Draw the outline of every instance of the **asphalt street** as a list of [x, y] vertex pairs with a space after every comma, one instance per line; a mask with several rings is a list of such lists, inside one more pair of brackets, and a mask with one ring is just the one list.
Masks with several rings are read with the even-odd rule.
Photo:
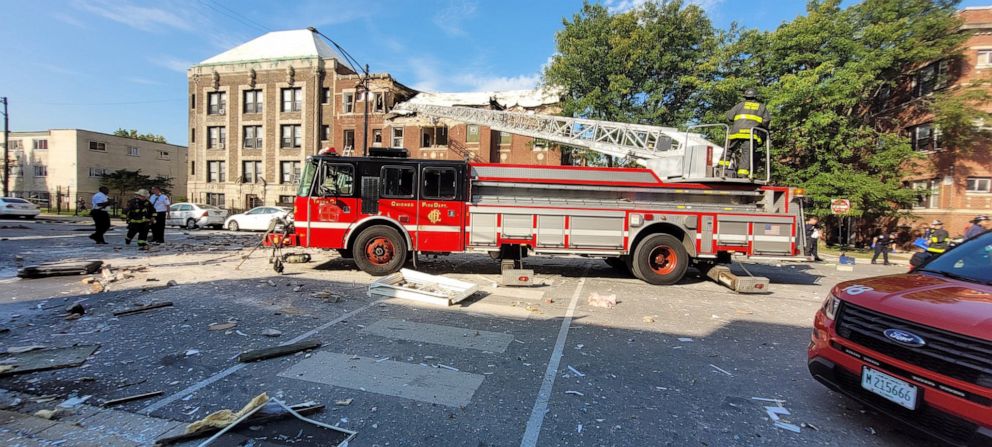
[[[677, 286], [649, 286], [592, 258], [527, 258], [540, 286], [526, 289], [498, 287], [499, 266], [485, 255], [462, 254], [418, 261], [417, 270], [477, 283], [482, 290], [461, 304], [446, 308], [397, 299], [376, 300], [366, 294], [370, 277], [332, 252], [313, 251], [314, 262], [288, 265], [285, 274], [276, 274], [266, 260], [267, 252], [258, 251], [237, 271], [235, 267], [258, 240], [259, 234], [169, 229], [166, 245], [143, 253], [122, 244], [120, 228], [108, 234], [109, 246], [92, 246], [84, 219], [78, 224], [0, 220], [0, 324], [0, 346], [99, 344], [99, 349], [83, 366], [0, 378], [0, 388], [30, 395], [91, 396], [94, 402], [154, 391], [162, 395], [117, 406], [123, 412], [188, 423], [222, 408], [237, 409], [262, 391], [289, 403], [315, 401], [328, 406], [313, 419], [359, 432], [351, 446], [511, 446], [752, 445], [923, 446], [931, 443], [816, 383], [805, 369], [811, 319], [831, 286], [842, 280], [904, 271], [906, 267], [858, 265], [853, 272], [839, 272], [833, 264], [736, 264], [733, 269], [771, 278], [771, 294], [741, 295], [691, 274]], [[109, 283], [106, 291], [95, 293], [76, 276], [30, 280], [13, 278], [18, 265], [68, 259], [101, 259], [132, 277]], [[318, 340], [322, 345], [313, 351], [251, 363], [234, 360], [243, 351], [301, 340]], [[791, 413], [781, 419], [801, 428], [798, 433], [775, 427], [764, 407], [780, 402]], [[128, 316], [113, 317], [114, 311], [154, 301], [171, 301], [173, 306]], [[82, 319], [64, 320], [65, 306], [79, 301], [88, 310]], [[592, 307], [589, 297], [616, 297], [614, 308]], [[29, 401], [14, 410], [28, 414], [52, 404]], [[226, 330], [209, 330], [211, 323], [237, 323]], [[276, 337], [262, 335], [267, 329], [282, 332]], [[340, 300], [312, 296], [323, 291]]]

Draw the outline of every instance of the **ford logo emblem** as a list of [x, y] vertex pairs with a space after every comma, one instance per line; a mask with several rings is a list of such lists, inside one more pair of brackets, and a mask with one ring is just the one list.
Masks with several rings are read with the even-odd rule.
[[895, 342], [904, 345], [912, 347], [922, 347], [926, 345], [926, 341], [922, 337], [907, 331], [899, 329], [888, 329], [883, 332], [886, 337]]

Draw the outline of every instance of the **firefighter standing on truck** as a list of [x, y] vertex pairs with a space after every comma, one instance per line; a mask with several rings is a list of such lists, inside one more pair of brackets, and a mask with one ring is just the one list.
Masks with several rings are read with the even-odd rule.
[[941, 254], [945, 252], [948, 247], [950, 236], [947, 230], [943, 229], [943, 223], [939, 220], [934, 220], [931, 224], [932, 230], [928, 241], [929, 243], [927, 250], [927, 252], [935, 254]]
[[720, 162], [722, 167], [730, 167], [730, 160], [734, 160], [736, 165], [736, 176], [743, 178], [751, 177], [751, 143], [753, 137], [753, 145], [758, 146], [762, 144], [767, 133], [755, 129], [761, 129], [767, 132], [770, 117], [765, 105], [757, 100], [755, 89], [749, 88], [744, 92], [744, 100], [733, 107], [727, 114], [727, 119], [732, 122], [728, 137], [729, 143], [727, 159]]
[[147, 238], [150, 226], [154, 220], [155, 212], [155, 208], [148, 199], [150, 193], [145, 189], [141, 189], [135, 192], [135, 197], [128, 202], [124, 211], [128, 229], [124, 244], [130, 244], [132, 239], [137, 236], [137, 244], [139, 250], [147, 250]]

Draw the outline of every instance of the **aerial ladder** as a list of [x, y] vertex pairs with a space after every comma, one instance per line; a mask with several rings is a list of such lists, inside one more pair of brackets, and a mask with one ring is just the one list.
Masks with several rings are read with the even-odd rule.
[[[722, 128], [725, 136], [729, 128], [724, 124], [708, 124], [691, 126], [685, 132], [676, 128], [549, 115], [530, 112], [518, 112], [420, 103], [408, 101], [394, 107], [395, 112], [410, 112], [429, 117], [450, 119], [468, 124], [487, 126], [494, 130], [545, 140], [568, 146], [584, 148], [619, 159], [629, 159], [654, 171], [660, 178], [670, 182], [688, 181], [695, 182], [742, 182], [767, 183], [769, 179], [768, 157], [764, 157], [767, 166], [758, 178], [733, 178], [726, 175], [733, 171], [724, 167], [726, 138], [720, 146], [698, 132], [705, 128]], [[769, 139], [763, 129], [754, 128], [753, 133], [761, 132], [765, 147], [751, 147], [753, 164], [755, 150], [767, 150]], [[750, 172], [756, 172], [752, 165]]]

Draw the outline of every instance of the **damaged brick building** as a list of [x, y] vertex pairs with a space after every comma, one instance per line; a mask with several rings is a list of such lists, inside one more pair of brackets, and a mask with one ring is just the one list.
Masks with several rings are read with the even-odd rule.
[[497, 107], [517, 111], [547, 112], [556, 110], [558, 97], [537, 91], [474, 93], [421, 93], [401, 83], [386, 73], [370, 74], [368, 93], [362, 86], [362, 77], [344, 64], [344, 58], [309, 29], [271, 32], [192, 66], [187, 73], [189, 93], [189, 127], [188, 200], [239, 210], [255, 206], [292, 203], [304, 159], [329, 146], [346, 155], [362, 155], [365, 139], [365, 111], [368, 106], [368, 146], [373, 147], [406, 147], [412, 157], [431, 159], [466, 159], [479, 162], [561, 165], [561, 154], [555, 146], [526, 137], [493, 131], [486, 127], [420, 116], [394, 109], [397, 104], [410, 100], [473, 107]]

